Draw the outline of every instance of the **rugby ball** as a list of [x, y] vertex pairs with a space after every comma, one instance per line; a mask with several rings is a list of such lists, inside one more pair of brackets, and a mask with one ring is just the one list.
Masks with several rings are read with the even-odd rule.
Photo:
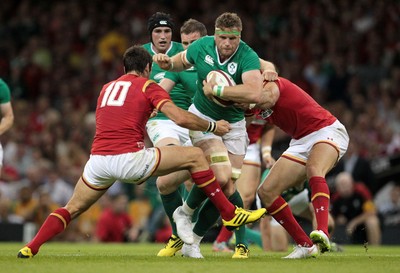
[[[221, 70], [212, 70], [214, 71], [210, 71], [207, 75], [206, 80], [208, 83], [214, 76], [215, 74], [215, 80], [217, 85], [224, 86], [232, 86], [236, 85], [235, 81], [233, 79], [229, 74]], [[222, 98], [213, 95], [212, 100], [218, 105], [224, 107], [230, 106], [234, 104], [234, 102], [229, 100], [226, 100]]]

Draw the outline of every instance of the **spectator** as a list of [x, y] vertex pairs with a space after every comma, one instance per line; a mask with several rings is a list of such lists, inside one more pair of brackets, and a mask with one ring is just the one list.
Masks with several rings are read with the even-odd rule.
[[42, 187], [41, 185], [41, 190], [46, 192], [49, 194], [52, 201], [60, 206], [64, 206], [67, 202], [71, 197], [73, 193], [73, 187], [68, 183], [62, 179], [59, 175], [57, 171], [54, 167], [52, 167], [47, 170], [47, 178], [45, 183]]
[[367, 242], [372, 245], [376, 245], [380, 244], [381, 238], [380, 222], [377, 216], [376, 208], [372, 200], [371, 194], [367, 188], [361, 183], [355, 183], [350, 173], [346, 172], [343, 172], [338, 174], [335, 181], [336, 191], [332, 197], [331, 204], [332, 208], [331, 212], [335, 220], [336, 225], [345, 225], [347, 234], [351, 236], [352, 243], [362, 243]]
[[104, 210], [100, 216], [98, 223], [97, 222], [96, 235], [97, 239], [102, 242], [117, 242], [136, 241], [138, 234], [138, 229], [134, 225], [127, 211], [128, 203], [128, 197], [124, 194], [119, 194], [112, 196], [110, 196], [111, 202], [110, 206]]
[[38, 200], [32, 197], [32, 189], [28, 186], [24, 186], [26, 187], [22, 187], [19, 191], [18, 198], [15, 203], [13, 209], [13, 213], [21, 218], [23, 222], [32, 222], [34, 219], [34, 214], [38, 204]]
[[389, 188], [387, 192], [387, 196], [385, 196], [384, 200], [378, 207], [379, 214], [381, 215], [383, 223], [386, 226], [400, 226], [400, 183], [396, 182], [398, 183], [393, 183], [390, 185], [388, 185]]

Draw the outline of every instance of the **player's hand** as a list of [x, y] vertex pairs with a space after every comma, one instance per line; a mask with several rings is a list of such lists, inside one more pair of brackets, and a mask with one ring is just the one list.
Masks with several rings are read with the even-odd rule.
[[231, 126], [230, 123], [224, 120], [218, 120], [220, 121], [216, 121], [217, 128], [215, 132], [214, 133], [215, 135], [222, 136], [229, 132], [231, 130]]
[[265, 168], [269, 169], [273, 166], [276, 161], [272, 156], [271, 154], [263, 154], [262, 159], [265, 166]]
[[214, 94], [213, 89], [213, 87], [217, 84], [216, 82], [216, 78], [215, 74], [211, 77], [210, 81], [203, 80], [203, 91], [206, 97], [210, 99], [211, 99]]
[[153, 118], [154, 117], [158, 114], [158, 111], [155, 107], [152, 112], [153, 113], [151, 113], [149, 118]]
[[161, 69], [165, 70], [169, 70], [171, 67], [171, 63], [172, 65], [171, 59], [168, 55], [160, 53], [153, 55], [153, 62], [157, 63]]
[[355, 221], [351, 221], [347, 224], [346, 228], [346, 232], [348, 235], [352, 235], [354, 232], [357, 226], [357, 222], [356, 224]]
[[276, 71], [272, 70], [264, 70], [262, 74], [264, 80], [267, 81], [274, 81], [278, 79], [278, 73]]

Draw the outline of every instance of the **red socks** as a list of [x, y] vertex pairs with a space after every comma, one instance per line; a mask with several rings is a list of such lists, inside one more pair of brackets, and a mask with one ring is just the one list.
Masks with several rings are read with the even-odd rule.
[[224, 226], [222, 226], [220, 231], [216, 239], [216, 242], [219, 243], [224, 242], [228, 242], [231, 237], [232, 237], [233, 233], [234, 232], [229, 230]]
[[71, 216], [69, 212], [64, 208], [58, 208], [52, 213], [48, 216], [36, 235], [31, 242], [30, 241], [27, 245], [31, 250], [34, 255], [38, 252], [41, 245], [48, 241], [56, 235], [62, 232], [67, 226], [71, 220]]
[[220, 212], [221, 216], [224, 220], [230, 220], [235, 216], [234, 211], [235, 211], [235, 207], [227, 198], [224, 194], [213, 173], [211, 169], [205, 171], [201, 171], [191, 174], [192, 178], [194, 182], [207, 196], [210, 200]]
[[314, 208], [317, 224], [317, 230], [322, 230], [329, 237], [328, 226], [328, 219], [329, 209], [330, 195], [329, 188], [324, 177], [319, 177], [315, 176], [310, 178], [309, 183], [311, 190], [311, 200]]
[[292, 213], [290, 208], [285, 200], [280, 196], [272, 203], [272, 205], [266, 209], [272, 217], [273, 216], [275, 220], [281, 224], [291, 236], [295, 240], [296, 244], [306, 247], [311, 247], [313, 244], [311, 240], [304, 231], [298, 223], [294, 217]]

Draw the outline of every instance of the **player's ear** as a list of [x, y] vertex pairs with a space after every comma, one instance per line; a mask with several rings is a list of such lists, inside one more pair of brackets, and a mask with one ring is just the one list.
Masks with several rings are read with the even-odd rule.
[[150, 75], [151, 70], [151, 66], [150, 63], [148, 63], [145, 68], [144, 71], [145, 78], [146, 76], [148, 78]]

